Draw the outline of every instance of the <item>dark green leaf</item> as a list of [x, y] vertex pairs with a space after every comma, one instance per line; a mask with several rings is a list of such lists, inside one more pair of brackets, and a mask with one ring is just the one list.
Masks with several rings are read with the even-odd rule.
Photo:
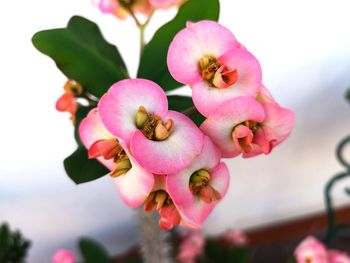
[[191, 98], [192, 97], [184, 96], [170, 95], [172, 96], [168, 96], [169, 109], [181, 112], [188, 113], [187, 115], [195, 122], [197, 126], [201, 126], [200, 125], [205, 119], [205, 117], [200, 114], [195, 108]]
[[98, 97], [102, 96], [112, 84], [127, 77], [124, 63], [116, 47], [106, 42], [96, 24], [84, 18], [75, 16], [70, 20], [67, 28], [56, 29], [41, 31], [35, 34], [32, 39], [34, 46], [41, 52], [49, 56], [55, 61], [57, 66], [69, 79], [73, 79], [79, 82], [84, 88], [88, 92]]
[[345, 94], [345, 98], [350, 102], [350, 89], [348, 89]]
[[112, 262], [106, 250], [99, 244], [97, 242], [90, 239], [89, 239], [84, 238], [79, 241], [79, 246], [85, 263], [110, 263]]
[[165, 91], [171, 90], [181, 86], [182, 85], [173, 79], [168, 70], [166, 62], [167, 60], [167, 52], [170, 44], [177, 32], [184, 28], [187, 21], [197, 22], [204, 19], [217, 21], [219, 17], [219, 10], [220, 8], [218, 0], [188, 0], [179, 10], [175, 18], [160, 28], [151, 40], [145, 47], [140, 63], [138, 73], [138, 77], [152, 80], [159, 84]]
[[77, 184], [88, 182], [99, 178], [109, 173], [108, 169], [106, 168], [100, 163], [95, 159], [88, 159], [88, 155], [87, 151], [84, 146], [79, 146], [79, 148], [72, 154], [64, 160], [64, 167], [69, 177]]
[[233, 247], [230, 251], [229, 249], [227, 259], [225, 262], [229, 263], [230, 262], [241, 263], [245, 263], [249, 262], [250, 255], [250, 251], [246, 248], [236, 248], [238, 247], [234, 248]]

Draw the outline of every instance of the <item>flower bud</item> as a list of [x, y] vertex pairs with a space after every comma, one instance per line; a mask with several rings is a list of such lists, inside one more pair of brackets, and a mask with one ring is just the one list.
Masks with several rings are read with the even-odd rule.
[[110, 174], [113, 178], [115, 178], [126, 173], [127, 171], [131, 169], [132, 166], [130, 161], [128, 157], [126, 157], [124, 158], [119, 160], [115, 163], [116, 165], [114, 169]]

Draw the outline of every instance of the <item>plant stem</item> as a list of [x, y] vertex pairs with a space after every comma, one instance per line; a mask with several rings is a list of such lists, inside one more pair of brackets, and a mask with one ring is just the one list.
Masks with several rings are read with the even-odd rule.
[[170, 236], [169, 232], [161, 230], [158, 224], [158, 221], [154, 213], [147, 213], [143, 211], [143, 208], [138, 208], [137, 211], [141, 233], [141, 240], [140, 245], [142, 257], [145, 263], [174, 263], [171, 257], [171, 247], [168, 240]]

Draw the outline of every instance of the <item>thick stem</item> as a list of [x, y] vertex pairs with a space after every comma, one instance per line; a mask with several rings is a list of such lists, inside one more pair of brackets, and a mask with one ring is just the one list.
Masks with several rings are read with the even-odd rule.
[[141, 252], [143, 258], [143, 262], [148, 263], [175, 263], [171, 256], [171, 246], [169, 242], [170, 235], [169, 232], [161, 230], [158, 224], [158, 220], [155, 213], [148, 213], [144, 212], [143, 208], [138, 208], [137, 211], [141, 233], [141, 240], [140, 244]]

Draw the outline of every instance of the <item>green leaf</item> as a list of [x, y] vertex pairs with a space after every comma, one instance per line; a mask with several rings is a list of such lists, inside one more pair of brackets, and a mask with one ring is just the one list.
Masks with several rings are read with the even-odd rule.
[[350, 103], [350, 88], [346, 91], [345, 96], [345, 97]]
[[206, 19], [207, 20], [213, 20], [217, 21], [219, 17], [219, 8], [220, 10], [219, 0], [190, 0], [181, 6], [175, 18], [166, 24], [159, 28], [149, 43], [145, 47], [143, 54], [141, 58], [138, 73], [138, 77], [152, 80], [157, 83], [166, 91], [168, 91], [179, 87], [183, 85], [173, 79], [168, 70], [167, 65], [167, 52], [170, 44], [177, 32], [184, 28], [187, 21], [195, 22]]
[[168, 106], [170, 110], [176, 110], [174, 111], [184, 112], [188, 110], [188, 109], [192, 109], [191, 112], [192, 112], [189, 116], [196, 124], [198, 127], [205, 119], [205, 117], [200, 114], [194, 107], [193, 101], [192, 101], [191, 97], [185, 96], [169, 95], [171, 96], [168, 96]]
[[99, 178], [109, 173], [109, 170], [100, 163], [95, 159], [88, 159], [88, 155], [87, 151], [84, 146], [79, 146], [77, 150], [64, 160], [64, 167], [69, 177], [77, 184], [88, 182]]
[[90, 239], [84, 238], [79, 241], [79, 246], [85, 263], [111, 263], [112, 261], [106, 250], [98, 243], [97, 242]]
[[74, 16], [69, 22], [67, 28], [54, 29], [41, 31], [35, 34], [32, 39], [33, 45], [41, 52], [47, 55], [53, 59], [60, 70], [70, 79], [78, 81], [83, 87], [87, 91], [95, 96], [100, 97], [105, 93], [112, 84], [127, 77], [125, 65], [116, 47], [106, 42], [96, 24], [82, 17]]

